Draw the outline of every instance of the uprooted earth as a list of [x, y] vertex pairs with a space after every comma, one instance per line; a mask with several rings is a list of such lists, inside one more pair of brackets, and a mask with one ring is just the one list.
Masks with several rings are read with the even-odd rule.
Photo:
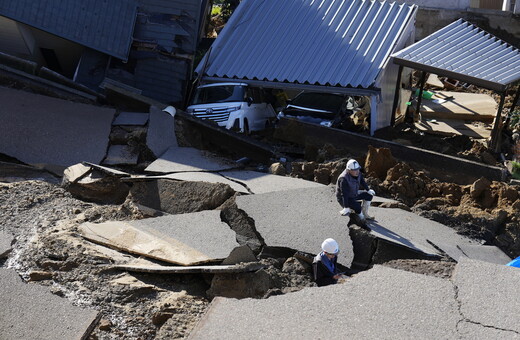
[[[311, 267], [305, 254], [297, 254], [287, 257], [257, 257], [264, 269], [252, 274], [235, 274], [223, 279], [218, 289], [212, 286], [212, 274], [175, 274], [129, 273], [112, 269], [107, 265], [112, 264], [116, 251], [87, 241], [78, 234], [78, 226], [85, 222], [136, 220], [154, 216], [161, 213], [137, 204], [130, 193], [121, 204], [101, 204], [82, 198], [68, 186], [57, 181], [47, 181], [18, 178], [0, 183], [0, 226], [14, 236], [13, 250], [2, 265], [14, 268], [24, 279], [48, 286], [54, 294], [68, 298], [78, 305], [93, 308], [101, 312], [102, 317], [90, 335], [90, 339], [169, 339], [186, 337], [205, 311], [214, 296], [267, 298], [273, 295], [286, 294], [313, 285]], [[468, 185], [440, 182], [394, 159], [388, 150], [371, 148], [364, 160], [365, 175], [370, 185], [381, 196], [394, 199], [399, 203], [384, 203], [413, 212], [451, 227], [461, 234], [474, 238], [483, 243], [496, 245], [512, 258], [520, 255], [520, 187], [499, 182], [491, 182], [482, 178]], [[222, 221], [233, 221], [233, 230], [250, 227], [251, 221], [238, 210], [234, 202], [237, 195], [228, 185], [185, 181], [182, 190], [209, 194], [189, 194], [176, 213], [187, 213], [210, 209], [219, 210]], [[289, 164], [275, 163], [270, 166], [270, 173], [301, 178], [332, 185], [345, 166], [347, 157], [323, 162], [293, 162]], [[386, 262], [387, 266], [445, 278], [450, 276], [455, 263], [448, 258], [436, 261], [402, 259]], [[243, 233], [239, 243], [246, 244], [248, 236], [261, 243], [253, 231]], [[264, 287], [253, 287], [263, 281]], [[130, 254], [119, 254], [126, 257], [135, 257]]]

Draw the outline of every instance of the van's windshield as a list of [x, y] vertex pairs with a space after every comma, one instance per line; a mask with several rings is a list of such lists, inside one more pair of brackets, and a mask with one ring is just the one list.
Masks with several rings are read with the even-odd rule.
[[213, 103], [236, 102], [241, 102], [245, 100], [246, 90], [246, 86], [234, 85], [224, 85], [220, 86], [212, 86], [208, 87], [198, 88], [192, 101], [191, 105], [206, 104]]

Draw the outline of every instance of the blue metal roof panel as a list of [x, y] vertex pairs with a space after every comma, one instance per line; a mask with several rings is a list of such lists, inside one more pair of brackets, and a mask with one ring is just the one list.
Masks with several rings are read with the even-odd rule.
[[520, 51], [507, 43], [484, 31], [478, 27], [462, 19], [459, 19], [416, 43], [394, 54], [395, 62], [400, 65], [424, 69], [442, 75], [447, 75], [480, 86], [502, 91], [510, 85], [520, 80]]
[[133, 0], [79, 0], [57, 1], [35, 0], [1, 0], [0, 5], [0, 15], [42, 30], [101, 52], [126, 60], [130, 49], [137, 8], [137, 3]]
[[[243, 0], [213, 45], [204, 74], [209, 77], [261, 80], [334, 86], [345, 86], [367, 88], [373, 86], [394, 49], [397, 40], [408, 22], [413, 19], [417, 6], [402, 4], [365, 0], [267, 0], [263, 1]], [[201, 64], [196, 71], [201, 72]]]

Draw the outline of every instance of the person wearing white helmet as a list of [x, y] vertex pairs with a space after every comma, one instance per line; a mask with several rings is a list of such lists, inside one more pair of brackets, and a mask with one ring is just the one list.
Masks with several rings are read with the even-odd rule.
[[[357, 161], [351, 158], [347, 163], [346, 168], [339, 176], [336, 185], [336, 198], [343, 209], [339, 213], [345, 216], [349, 215], [351, 209], [355, 211], [355, 212], [363, 222], [367, 219], [375, 219], [367, 213], [375, 194], [374, 190], [370, 189], [363, 177], [360, 171], [361, 167]], [[359, 191], [361, 187], [366, 191]]]
[[333, 238], [329, 238], [324, 240], [321, 246], [322, 250], [313, 260], [313, 266], [314, 280], [319, 287], [337, 283], [337, 281], [342, 275], [338, 273], [337, 264], [337, 255], [339, 252], [339, 245]]

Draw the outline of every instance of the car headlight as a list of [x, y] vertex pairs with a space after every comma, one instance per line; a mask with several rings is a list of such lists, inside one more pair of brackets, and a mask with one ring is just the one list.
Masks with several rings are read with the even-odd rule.
[[277, 116], [277, 119], [279, 119], [283, 117], [285, 117], [285, 116], [283, 112], [279, 112]]
[[237, 111], [241, 109], [241, 106], [237, 106], [233, 107], [229, 107], [228, 110], [230, 112], [232, 112]]

